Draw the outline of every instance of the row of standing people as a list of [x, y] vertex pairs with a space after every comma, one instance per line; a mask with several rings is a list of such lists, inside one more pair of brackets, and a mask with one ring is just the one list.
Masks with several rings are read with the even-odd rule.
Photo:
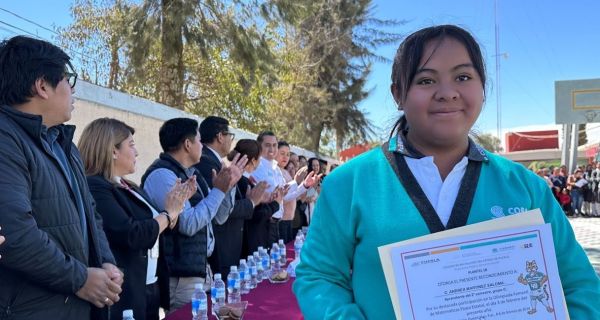
[[[71, 119], [77, 76], [67, 54], [59, 48], [45, 41], [18, 36], [0, 43], [0, 203], [4, 211], [0, 218], [0, 315], [15, 319], [119, 319], [123, 309], [133, 309], [137, 319], [157, 319], [159, 306], [172, 310], [188, 302], [195, 283], [210, 281], [210, 269], [221, 270], [237, 263], [243, 242], [252, 250], [255, 245], [242, 238], [267, 238], [273, 232], [271, 222], [291, 189], [311, 189], [319, 179], [319, 175], [309, 174], [298, 183], [293, 181], [283, 185], [253, 178], [249, 173], [260, 166], [265, 149], [277, 151], [277, 141], [266, 149], [263, 141], [240, 141], [229, 165], [221, 163], [226, 144], [231, 143], [233, 136], [228, 129], [219, 129], [214, 117], [200, 128], [196, 120], [179, 118], [165, 122], [160, 129], [159, 138], [163, 152], [146, 171], [139, 187], [126, 177], [135, 171], [137, 151], [133, 137], [135, 130], [123, 122], [113, 119], [98, 119], [87, 126], [79, 141], [79, 150], [73, 143], [75, 127], [64, 123]], [[260, 223], [253, 224], [255, 216], [261, 216]]]
[[[249, 256], [260, 247], [268, 248], [280, 238], [279, 223], [283, 216], [285, 203], [295, 203], [296, 199], [316, 184], [320, 176], [310, 173], [297, 180], [286, 179], [276, 159], [279, 150], [289, 150], [289, 144], [277, 142], [275, 135], [270, 132], [261, 133], [257, 140], [241, 139], [230, 153], [234, 137], [225, 118], [210, 116], [198, 124], [194, 119], [178, 118], [167, 120], [158, 131], [163, 154], [145, 171], [140, 188], [124, 177], [134, 173], [137, 154], [133, 135], [135, 130], [119, 120], [106, 118], [95, 120], [85, 128], [79, 143], [91, 191], [97, 204], [97, 209], [104, 220], [104, 229], [118, 265], [126, 275], [121, 300], [111, 308], [111, 319], [118, 319], [123, 310], [132, 309], [135, 315], [144, 319], [157, 319], [159, 305], [168, 310], [175, 310], [188, 303], [196, 284], [210, 285], [213, 272], [226, 280], [231, 266], [236, 266], [240, 258]], [[228, 165], [222, 158], [230, 160]]]

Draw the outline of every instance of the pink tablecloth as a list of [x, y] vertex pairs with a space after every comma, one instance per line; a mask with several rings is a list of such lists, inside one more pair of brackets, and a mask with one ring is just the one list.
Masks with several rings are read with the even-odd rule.
[[[248, 301], [248, 307], [244, 315], [244, 320], [264, 320], [275, 319], [298, 320], [303, 319], [296, 299], [292, 291], [293, 277], [288, 282], [281, 284], [272, 284], [266, 279], [248, 294], [242, 295], [242, 301]], [[167, 316], [165, 320], [187, 320], [192, 319], [191, 310], [191, 304], [187, 305]], [[288, 262], [292, 261], [294, 257], [293, 243], [286, 244]], [[209, 297], [209, 315], [211, 305]]]

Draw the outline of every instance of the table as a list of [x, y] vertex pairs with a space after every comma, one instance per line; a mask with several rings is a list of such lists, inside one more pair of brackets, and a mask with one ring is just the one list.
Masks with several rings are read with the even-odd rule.
[[[302, 320], [303, 317], [298, 305], [296, 298], [292, 291], [292, 285], [295, 279], [291, 277], [288, 282], [281, 284], [272, 284], [267, 280], [263, 280], [255, 289], [251, 290], [249, 294], [242, 295], [242, 301], [248, 301], [248, 306], [244, 316], [244, 320], [266, 320], [273, 319]], [[165, 320], [187, 320], [192, 319], [191, 308], [191, 303], [188, 304], [176, 311], [166, 316]], [[288, 264], [294, 259], [293, 242], [286, 244]], [[211, 313], [211, 303], [210, 296], [208, 300], [209, 308], [209, 316]], [[213, 316], [208, 318], [214, 319]]]

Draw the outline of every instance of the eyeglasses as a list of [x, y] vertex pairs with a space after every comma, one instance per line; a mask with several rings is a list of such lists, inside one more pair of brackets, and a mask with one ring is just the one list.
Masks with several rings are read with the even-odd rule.
[[229, 135], [231, 140], [234, 140], [235, 136], [235, 134], [230, 132], [225, 131], [221, 133], [224, 135]]
[[71, 88], [74, 88], [76, 84], [77, 80], [77, 74], [72, 72], [65, 72], [64, 75], [65, 78], [67, 78], [67, 80]]

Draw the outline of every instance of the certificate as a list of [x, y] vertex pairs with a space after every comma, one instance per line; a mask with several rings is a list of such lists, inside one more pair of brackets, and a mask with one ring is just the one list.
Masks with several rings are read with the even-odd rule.
[[389, 252], [393, 269], [397, 301], [403, 319], [458, 319], [462, 320], [479, 319], [568, 319], [555, 256], [550, 224], [537, 225], [470, 234], [392, 247]]

